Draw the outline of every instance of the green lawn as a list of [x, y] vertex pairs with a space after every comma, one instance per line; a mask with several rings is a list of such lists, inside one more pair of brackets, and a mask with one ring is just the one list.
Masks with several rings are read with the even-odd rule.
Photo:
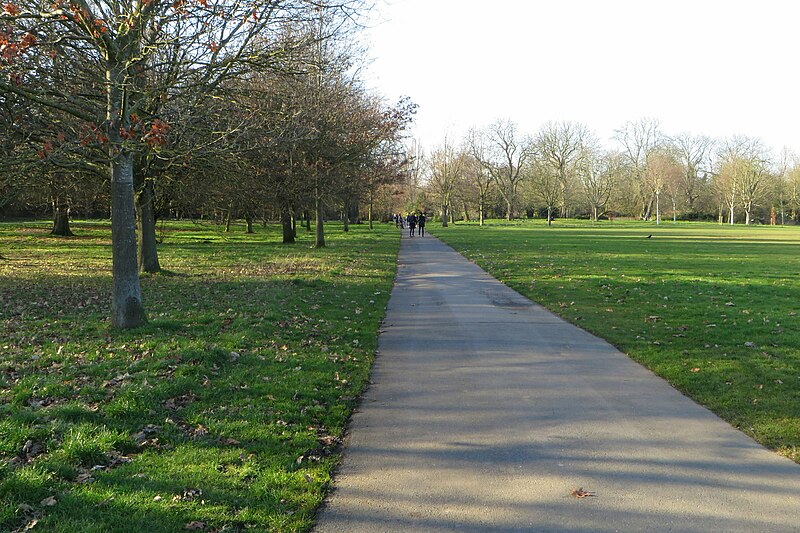
[[108, 223], [74, 222], [75, 238], [49, 237], [49, 223], [0, 223], [0, 380], [0, 532], [30, 528], [47, 532], [306, 531], [327, 489], [345, 423], [367, 379], [394, 274], [399, 235], [392, 225], [371, 230], [355, 224], [347, 235], [335, 224], [327, 228], [328, 249], [313, 250], [311, 237], [301, 229], [297, 245], [280, 245], [280, 228], [256, 228], [256, 235], [245, 235], [241, 226], [229, 234], [210, 224], [168, 223], [161, 230], [160, 260], [169, 273], [142, 277], [143, 295], [151, 323], [135, 331], [110, 331], [110, 244]]
[[511, 287], [568, 320], [614, 344], [618, 348], [671, 382], [674, 386], [765, 445], [800, 463], [800, 242], [800, 227], [751, 227], [696, 223], [649, 223], [620, 221], [597, 223], [558, 220], [549, 228], [542, 222], [492, 222], [485, 227], [463, 223], [446, 228], [429, 225], [433, 233]]

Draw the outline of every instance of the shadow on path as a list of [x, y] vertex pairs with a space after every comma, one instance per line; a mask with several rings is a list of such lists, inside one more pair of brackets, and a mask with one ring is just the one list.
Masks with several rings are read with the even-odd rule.
[[[319, 515], [315, 532], [395, 532], [577, 531], [787, 532], [800, 530], [800, 466], [760, 446], [603, 341], [567, 323], [497, 281], [433, 237], [403, 237], [397, 279], [391, 298], [370, 388], [353, 420], [334, 490]], [[578, 486], [597, 495], [577, 500], [569, 493]]]

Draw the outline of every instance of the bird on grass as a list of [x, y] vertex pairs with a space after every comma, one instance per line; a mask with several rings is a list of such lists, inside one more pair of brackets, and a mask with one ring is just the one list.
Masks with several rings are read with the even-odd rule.
[[652, 238], [652, 234], [650, 234], [645, 238], [650, 239]]

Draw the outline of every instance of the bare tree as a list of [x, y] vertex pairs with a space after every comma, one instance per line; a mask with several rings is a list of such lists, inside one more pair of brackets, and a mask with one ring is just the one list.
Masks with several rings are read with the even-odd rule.
[[601, 153], [593, 149], [581, 158], [582, 162], [577, 175], [583, 196], [590, 209], [592, 220], [597, 223], [598, 218], [605, 213], [620, 174], [621, 163], [621, 154], [613, 152]]
[[671, 143], [683, 167], [681, 183], [681, 188], [685, 198], [687, 207], [691, 211], [695, 211], [695, 203], [700, 195], [704, 179], [711, 167], [710, 156], [714, 146], [714, 140], [703, 135], [695, 136], [686, 133], [682, 133], [671, 139]]
[[561, 183], [557, 174], [551, 165], [539, 157], [534, 157], [526, 164], [525, 171], [528, 176], [527, 179], [529, 193], [538, 203], [542, 204], [546, 210], [546, 217], [548, 226], [552, 225], [554, 215], [558, 208], [561, 197]]
[[454, 193], [465, 164], [465, 155], [463, 151], [456, 148], [446, 137], [442, 144], [433, 150], [429, 159], [429, 186], [438, 200], [441, 214], [443, 227], [447, 227], [452, 208], [452, 202]]
[[467, 144], [471, 158], [466, 162], [465, 171], [468, 183], [473, 186], [477, 193], [477, 199], [479, 218], [479, 225], [483, 227], [485, 217], [486, 205], [489, 193], [495, 182], [495, 176], [489, 169], [489, 165], [481, 163], [488, 160], [488, 155], [487, 140], [485, 135], [475, 129], [471, 129], [467, 135]]
[[649, 154], [655, 150], [662, 142], [662, 138], [659, 128], [659, 122], [653, 119], [643, 118], [636, 122], [626, 122], [622, 128], [615, 133], [615, 137], [622, 147], [622, 152], [626, 158], [640, 207], [640, 219], [649, 220], [655, 199], [653, 191], [647, 181], [646, 172]]
[[566, 218], [569, 214], [569, 205], [571, 201], [573, 185], [576, 179], [577, 172], [583, 163], [583, 159], [596, 144], [595, 137], [586, 125], [573, 122], [563, 122], [557, 123], [551, 122], [543, 126], [536, 138], [535, 145], [542, 163], [549, 166], [559, 181], [560, 187], [560, 200], [561, 216]]
[[[667, 187], [671, 186], [673, 191], [681, 176], [682, 170], [679, 163], [674, 155], [667, 146], [653, 150], [648, 154], [645, 172], [645, 180], [649, 189], [652, 193], [655, 200], [656, 220], [656, 224], [660, 224], [661, 220], [661, 205], [660, 203], [661, 195]], [[673, 217], [675, 217], [677, 208], [675, 204], [676, 194], [673, 194]]]
[[481, 161], [498, 186], [499, 191], [506, 205], [506, 217], [509, 221], [514, 217], [517, 204], [518, 189], [525, 176], [522, 169], [533, 153], [533, 146], [531, 140], [524, 137], [520, 138], [516, 124], [508, 120], [499, 120], [487, 129], [487, 142], [486, 159]]
[[728, 187], [726, 199], [730, 212], [730, 223], [733, 224], [734, 214], [734, 208], [738, 200], [745, 212], [745, 224], [750, 224], [752, 220], [752, 212], [758, 201], [763, 198], [768, 184], [770, 160], [765, 148], [760, 140], [742, 136], [736, 136], [726, 141], [720, 153], [721, 169], [720, 173]]

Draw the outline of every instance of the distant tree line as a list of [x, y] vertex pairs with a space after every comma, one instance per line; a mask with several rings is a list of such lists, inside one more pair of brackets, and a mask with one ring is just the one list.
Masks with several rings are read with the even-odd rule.
[[293, 243], [298, 221], [316, 219], [316, 246], [325, 246], [324, 221], [327, 215], [356, 220], [362, 211], [371, 218], [374, 204], [390, 193], [405, 166], [402, 134], [416, 108], [407, 98], [391, 105], [366, 89], [358, 74], [363, 57], [356, 45], [357, 20], [370, 7], [362, 0], [37, 0], [8, 0], [0, 9], [0, 215], [29, 215], [51, 210], [55, 234], [70, 235], [69, 213], [110, 216], [112, 229], [113, 273], [112, 324], [125, 329], [146, 322], [139, 284], [139, 271], [159, 271], [156, 232], [157, 217], [178, 216], [213, 219], [230, 225], [232, 219], [244, 219], [250, 232], [256, 221], [281, 220], [284, 242]]
[[558, 218], [579, 217], [592, 219], [630, 217], [660, 223], [665, 220], [714, 220], [720, 223], [764, 223], [783, 224], [800, 222], [800, 157], [787, 151], [777, 157], [758, 139], [743, 136], [721, 139], [689, 134], [667, 135], [654, 119], [626, 122], [615, 134], [613, 148], [602, 147], [593, 131], [583, 124], [574, 122], [548, 122], [534, 135], [522, 134], [510, 120], [500, 120], [487, 127], [471, 129], [458, 143], [448, 138], [425, 155], [414, 183], [406, 186], [409, 208], [435, 210], [445, 225], [458, 219], [483, 221], [487, 217], [542, 217], [549, 223]]

